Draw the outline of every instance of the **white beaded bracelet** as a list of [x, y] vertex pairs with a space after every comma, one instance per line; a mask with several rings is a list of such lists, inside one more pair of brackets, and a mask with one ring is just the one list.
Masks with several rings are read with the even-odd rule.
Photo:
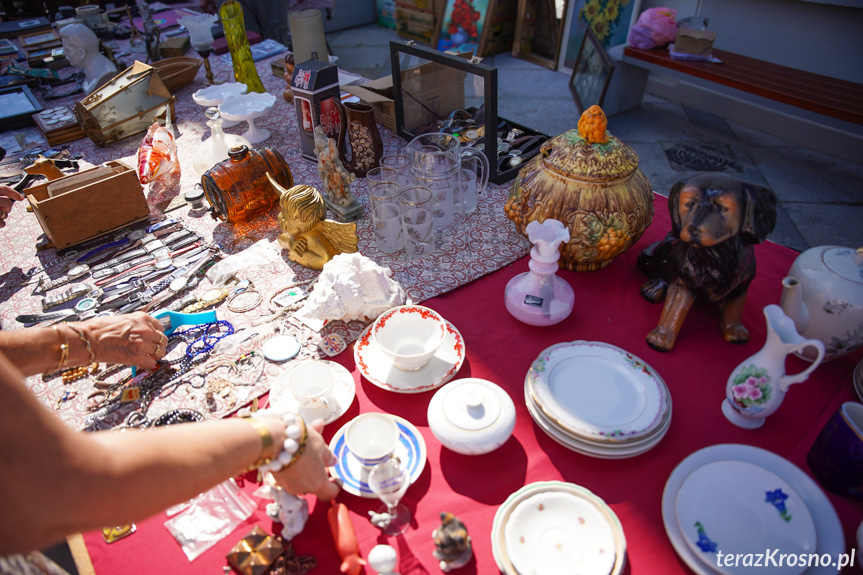
[[277, 416], [286, 424], [286, 438], [281, 447], [271, 459], [262, 461], [258, 468], [261, 472], [277, 472], [290, 466], [302, 456], [308, 440], [308, 435], [305, 423], [301, 417], [295, 413], [289, 412], [276, 412], [272, 410], [262, 410], [253, 414], [253, 418], [259, 418], [265, 416]]

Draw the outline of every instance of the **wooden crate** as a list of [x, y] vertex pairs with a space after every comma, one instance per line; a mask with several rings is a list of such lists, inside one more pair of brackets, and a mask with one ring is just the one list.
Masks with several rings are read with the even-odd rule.
[[135, 170], [118, 161], [110, 161], [102, 165], [28, 188], [25, 193], [44, 232], [56, 249], [62, 249], [148, 217], [149, 209], [143, 190]]

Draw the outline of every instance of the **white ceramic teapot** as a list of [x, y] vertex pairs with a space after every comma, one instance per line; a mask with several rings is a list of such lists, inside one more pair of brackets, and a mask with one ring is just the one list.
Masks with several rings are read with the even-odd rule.
[[[782, 280], [783, 290], [780, 303], [785, 314], [793, 320], [798, 333], [803, 337], [818, 339], [824, 343], [826, 351], [824, 362], [851, 352], [863, 345], [863, 248], [854, 249], [836, 246], [821, 246], [807, 250], [799, 255], [793, 263], [786, 277]], [[811, 361], [816, 357], [811, 348], [797, 354]]]

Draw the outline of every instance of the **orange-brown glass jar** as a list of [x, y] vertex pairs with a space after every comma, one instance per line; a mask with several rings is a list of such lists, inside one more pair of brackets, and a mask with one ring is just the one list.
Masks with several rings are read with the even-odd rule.
[[251, 149], [244, 145], [229, 149], [229, 158], [221, 162], [206, 172], [202, 177], [201, 183], [207, 199], [213, 208], [215, 216], [229, 222], [239, 222], [252, 218], [277, 206], [280, 198], [279, 192], [270, 184], [266, 176], [268, 172], [286, 189], [293, 187], [293, 179], [289, 166], [280, 153], [273, 148], [267, 147]]

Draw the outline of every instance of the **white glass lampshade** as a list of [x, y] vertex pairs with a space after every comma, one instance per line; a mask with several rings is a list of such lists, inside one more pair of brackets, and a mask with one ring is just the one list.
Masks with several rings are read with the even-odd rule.
[[198, 14], [179, 18], [178, 23], [183, 26], [189, 31], [191, 44], [196, 51], [208, 50], [213, 47], [214, 39], [211, 28], [218, 17], [214, 14]]

